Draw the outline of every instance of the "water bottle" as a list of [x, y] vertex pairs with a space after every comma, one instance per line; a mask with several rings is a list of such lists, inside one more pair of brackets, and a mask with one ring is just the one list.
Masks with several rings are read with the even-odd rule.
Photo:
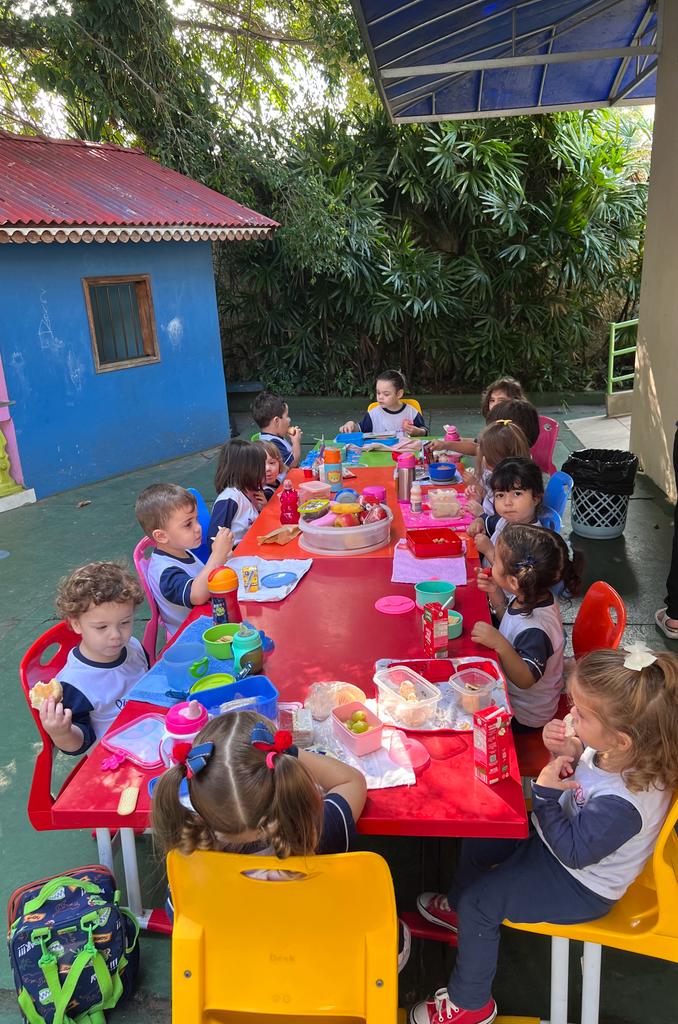
[[209, 573], [207, 582], [212, 602], [212, 614], [214, 626], [229, 623], [238, 623], [242, 621], [242, 617], [237, 597], [239, 583], [237, 574], [231, 569], [227, 567], [217, 567]]
[[397, 498], [399, 502], [409, 502], [412, 485], [414, 481], [415, 469], [416, 462], [414, 456], [410, 454], [399, 456], [397, 463]]
[[298, 508], [299, 501], [297, 492], [290, 481], [287, 479], [283, 482], [280, 500], [280, 505], [281, 509], [280, 516], [280, 520], [281, 524], [294, 524], [298, 523], [300, 518]]

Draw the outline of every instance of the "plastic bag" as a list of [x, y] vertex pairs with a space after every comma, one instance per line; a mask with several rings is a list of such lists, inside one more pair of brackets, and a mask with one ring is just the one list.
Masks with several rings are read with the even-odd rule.
[[638, 466], [638, 457], [628, 451], [601, 449], [585, 449], [572, 452], [562, 467], [563, 472], [568, 473], [572, 478], [575, 486], [585, 490], [592, 490], [607, 494], [622, 495], [631, 495], [634, 490], [635, 477]]
[[334, 707], [357, 701], [363, 703], [367, 697], [361, 689], [354, 685], [346, 682], [335, 681], [333, 682], [320, 682], [312, 684], [303, 707], [311, 711], [313, 718], [318, 721], [328, 718]]

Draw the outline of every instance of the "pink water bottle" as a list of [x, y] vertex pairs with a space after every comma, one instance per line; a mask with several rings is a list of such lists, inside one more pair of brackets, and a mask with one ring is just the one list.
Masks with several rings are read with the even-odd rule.
[[450, 442], [456, 442], [460, 440], [460, 436], [457, 428], [453, 425], [445, 425], [445, 431], [446, 431], [444, 439]]
[[280, 520], [281, 524], [297, 524], [300, 518], [298, 508], [299, 501], [297, 493], [290, 480], [284, 480], [282, 487], [282, 492], [280, 498], [281, 511], [280, 514]]

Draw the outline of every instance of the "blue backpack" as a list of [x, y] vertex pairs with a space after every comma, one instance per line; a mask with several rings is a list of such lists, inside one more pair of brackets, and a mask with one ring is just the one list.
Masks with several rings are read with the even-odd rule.
[[131, 991], [138, 968], [138, 924], [129, 911], [119, 906], [119, 895], [111, 872], [102, 865], [91, 865], [62, 875], [34, 882], [15, 891], [9, 899], [9, 955], [23, 1019], [30, 1024], [105, 1024], [104, 1011], [113, 1007]]

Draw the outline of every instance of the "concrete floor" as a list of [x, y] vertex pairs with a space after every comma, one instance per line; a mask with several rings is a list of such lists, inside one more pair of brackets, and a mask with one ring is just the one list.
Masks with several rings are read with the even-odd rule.
[[[57, 580], [77, 565], [96, 558], [130, 559], [140, 533], [133, 514], [134, 497], [151, 482], [174, 481], [198, 488], [209, 500], [212, 495], [216, 452], [211, 450], [75, 490], [0, 515], [0, 548], [10, 554], [1, 560], [0, 637], [2, 644], [2, 691], [8, 711], [0, 720], [0, 779], [3, 900], [18, 884], [96, 859], [96, 847], [88, 832], [35, 833], [26, 819], [26, 800], [38, 738], [18, 685], [17, 666], [28, 645], [54, 621], [53, 599]], [[624, 537], [609, 542], [570, 538], [587, 555], [586, 583], [605, 578], [621, 593], [628, 607], [628, 636], [661, 647], [672, 647], [654, 627], [654, 611], [662, 603], [672, 535], [672, 510], [652, 483], [639, 475]], [[613, 951], [604, 951], [601, 1024], [676, 1024], [678, 967]], [[549, 981], [548, 940], [507, 930], [503, 935], [495, 995], [502, 1012], [547, 1016]], [[374, 840], [364, 845], [385, 855], [392, 868], [400, 907], [412, 909], [418, 890], [446, 888], [455, 859], [455, 840]], [[170, 942], [166, 939], [149, 935], [142, 937], [142, 974], [132, 1003], [115, 1011], [114, 1019], [124, 1024], [170, 1020]], [[411, 961], [401, 980], [401, 1006], [424, 996], [445, 981], [452, 954], [434, 944], [415, 944]], [[361, 401], [298, 399], [292, 403], [292, 419], [300, 425], [309, 444], [321, 434], [333, 435], [337, 424], [359, 412]], [[440, 432], [444, 422], [455, 422], [462, 434], [474, 434], [481, 425], [475, 399], [427, 398], [426, 407], [432, 409], [432, 432]], [[579, 443], [563, 421], [600, 415], [600, 405], [540, 406], [540, 410], [562, 422], [555, 460], [558, 466]], [[19, 1019], [6, 956], [0, 959], [0, 1024]], [[147, 889], [160, 890], [163, 871], [154, 863], [149, 839], [143, 839], [142, 874]], [[230, 405], [234, 428], [247, 438], [254, 429], [242, 397]], [[578, 1020], [579, 971], [577, 950], [573, 951], [570, 1020]], [[562, 609], [566, 623], [574, 621], [578, 600]], [[135, 633], [142, 635], [146, 614], [142, 608]], [[59, 771], [65, 771], [65, 758], [60, 757]], [[571, 534], [567, 517], [563, 534]]]

